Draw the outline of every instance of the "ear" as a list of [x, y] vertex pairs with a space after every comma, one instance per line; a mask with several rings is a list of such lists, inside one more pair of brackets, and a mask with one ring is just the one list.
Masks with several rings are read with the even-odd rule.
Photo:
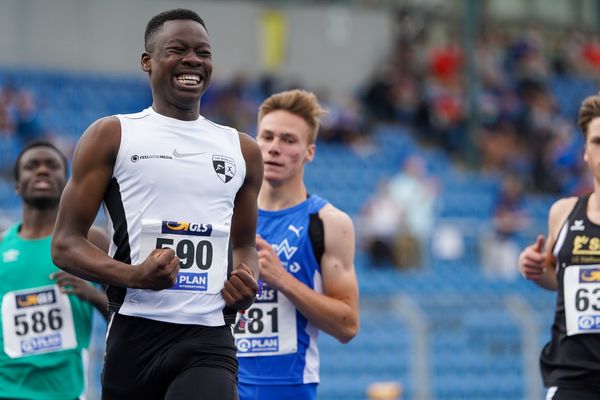
[[15, 194], [20, 197], [21, 195], [21, 188], [19, 183], [17, 182], [15, 185]]
[[144, 72], [150, 73], [151, 71], [151, 57], [150, 53], [147, 52], [143, 52], [141, 56], [141, 67]]
[[586, 163], [588, 162], [588, 158], [587, 151], [585, 151], [585, 146], [584, 149], [584, 154], [583, 158]]
[[304, 161], [305, 163], [309, 163], [313, 161], [315, 155], [316, 149], [316, 144], [313, 143], [308, 146], [306, 155]]

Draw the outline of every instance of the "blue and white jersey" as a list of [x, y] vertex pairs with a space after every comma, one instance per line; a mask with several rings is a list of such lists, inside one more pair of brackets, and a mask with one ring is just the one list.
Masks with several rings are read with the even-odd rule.
[[[239, 365], [239, 382], [247, 384], [281, 385], [315, 383], [319, 382], [319, 355], [317, 347], [318, 329], [305, 318], [282, 293], [264, 285], [262, 292], [253, 305], [246, 313], [250, 320], [242, 329], [238, 320], [235, 327], [236, 344], [238, 349]], [[312, 194], [307, 200], [291, 208], [275, 211], [259, 210], [257, 233], [273, 246], [283, 265], [293, 276], [318, 293], [323, 293], [320, 264], [316, 257], [309, 233], [310, 229], [311, 215], [315, 215], [329, 202]]]

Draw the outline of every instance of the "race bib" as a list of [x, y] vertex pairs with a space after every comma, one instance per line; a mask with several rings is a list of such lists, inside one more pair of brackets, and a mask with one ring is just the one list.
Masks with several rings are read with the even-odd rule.
[[248, 322], [241, 319], [239, 313], [234, 329], [238, 357], [248, 357], [278, 355], [293, 353], [297, 351], [297, 341], [296, 310], [292, 303], [284, 295], [264, 284], [262, 292], [257, 298], [251, 308], [246, 311]]
[[596, 333], [600, 332], [600, 266], [570, 266], [565, 269], [563, 282], [564, 286], [564, 298], [566, 319], [567, 333], [568, 336], [580, 334]]
[[2, 300], [2, 325], [4, 340], [4, 351], [10, 358], [17, 358], [25, 356], [71, 349], [77, 346], [71, 307], [68, 296], [60, 291], [57, 285], [52, 285], [37, 288], [10, 292], [6, 293]]
[[169, 248], [174, 250], [176, 255], [180, 260], [180, 268], [175, 285], [167, 290], [204, 292], [211, 294], [219, 293], [224, 286], [227, 270], [227, 259], [229, 239], [229, 226], [219, 225], [143, 219], [142, 223], [141, 260], [145, 258], [154, 249]]

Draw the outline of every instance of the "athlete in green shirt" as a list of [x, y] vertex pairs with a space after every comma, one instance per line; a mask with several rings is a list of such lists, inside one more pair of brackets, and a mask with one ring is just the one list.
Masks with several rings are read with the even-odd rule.
[[[52, 262], [50, 252], [51, 236], [56, 218], [61, 194], [66, 183], [67, 163], [65, 156], [49, 142], [34, 142], [26, 147], [17, 158], [14, 171], [17, 193], [23, 199], [23, 221], [8, 228], [0, 237], [0, 291], [2, 328], [0, 332], [0, 398], [58, 400], [79, 398], [85, 391], [85, 353], [89, 345], [92, 329], [92, 313], [95, 306], [105, 317], [107, 313], [107, 300], [103, 292], [83, 280], [58, 269]], [[100, 229], [92, 228], [87, 236], [95, 245], [106, 251], [108, 246], [108, 238]]]

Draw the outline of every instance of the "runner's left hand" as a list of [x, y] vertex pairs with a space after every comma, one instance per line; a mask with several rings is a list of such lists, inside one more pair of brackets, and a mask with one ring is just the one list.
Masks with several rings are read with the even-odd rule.
[[236, 310], [244, 310], [250, 307], [254, 301], [258, 290], [258, 284], [251, 270], [247, 265], [242, 263], [237, 266], [232, 272], [230, 277], [225, 283], [224, 287], [221, 292], [227, 305]]

